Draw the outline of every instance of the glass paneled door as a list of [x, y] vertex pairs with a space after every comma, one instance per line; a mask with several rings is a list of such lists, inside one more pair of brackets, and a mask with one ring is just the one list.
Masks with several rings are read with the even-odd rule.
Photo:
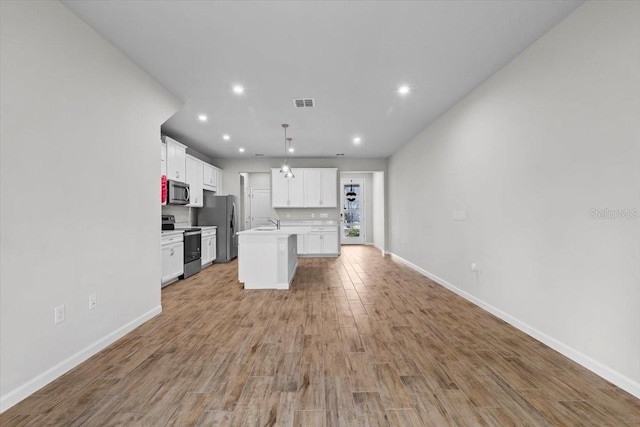
[[365, 222], [364, 213], [363, 188], [364, 180], [360, 179], [341, 179], [341, 202], [342, 210], [341, 241], [342, 244], [364, 244], [365, 240], [364, 231], [365, 231], [364, 220]]

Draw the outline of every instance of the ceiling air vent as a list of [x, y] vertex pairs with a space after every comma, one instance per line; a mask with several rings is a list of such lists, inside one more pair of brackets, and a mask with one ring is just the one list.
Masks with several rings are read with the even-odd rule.
[[293, 99], [294, 105], [297, 108], [302, 108], [315, 107], [315, 99], [313, 98], [300, 98], [296, 99]]
[[265, 155], [262, 153], [255, 153], [255, 156], [261, 157]]

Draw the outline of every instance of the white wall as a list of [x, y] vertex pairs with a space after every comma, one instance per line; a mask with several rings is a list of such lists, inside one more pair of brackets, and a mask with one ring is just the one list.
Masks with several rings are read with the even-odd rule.
[[[454, 286], [478, 302], [500, 310], [503, 317], [640, 397], [640, 219], [593, 219], [590, 209], [640, 209], [640, 2], [587, 2], [390, 158], [389, 167], [390, 251]], [[453, 210], [467, 210], [468, 221], [452, 221]], [[480, 263], [480, 277], [469, 270], [470, 262]]]
[[386, 213], [384, 172], [374, 172], [372, 175], [372, 193], [374, 193], [372, 211], [373, 241], [373, 245], [384, 252], [385, 250], [385, 221]]
[[255, 172], [247, 174], [248, 180], [248, 184], [249, 188], [258, 189], [271, 189], [271, 172]]
[[[160, 126], [176, 109], [179, 103], [164, 89], [58, 2], [4, 2], [0, 2], [1, 29], [0, 132], [1, 171], [0, 366], [0, 406], [4, 410], [160, 311], [160, 255], [159, 150]], [[54, 306], [66, 305], [66, 321], [54, 327]], [[97, 307], [89, 312], [88, 299], [91, 293], [97, 293]]]

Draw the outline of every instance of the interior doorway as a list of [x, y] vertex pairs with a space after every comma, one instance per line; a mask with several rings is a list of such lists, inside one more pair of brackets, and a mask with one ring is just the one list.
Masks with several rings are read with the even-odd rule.
[[341, 197], [341, 244], [364, 244], [366, 240], [366, 216], [364, 196], [365, 195], [364, 186], [364, 179], [358, 178], [340, 179], [341, 187], [340, 193]]
[[269, 219], [273, 217], [275, 213], [271, 206], [271, 172], [240, 172], [240, 209], [242, 230], [246, 230], [258, 227], [272, 225]]
[[263, 226], [273, 225], [271, 221], [271, 197], [269, 189], [260, 189], [250, 188], [249, 203], [249, 208], [250, 228], [255, 228]]

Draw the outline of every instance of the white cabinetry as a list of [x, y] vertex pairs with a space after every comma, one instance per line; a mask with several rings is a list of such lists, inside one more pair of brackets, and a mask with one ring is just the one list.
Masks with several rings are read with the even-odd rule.
[[203, 162], [189, 155], [186, 155], [186, 183], [189, 184], [189, 204], [186, 206], [193, 207], [203, 207]]
[[337, 168], [311, 168], [309, 169], [304, 169], [304, 207], [332, 208], [337, 206]]
[[167, 173], [167, 148], [166, 143], [162, 142], [161, 143], [160, 157], [161, 161], [161, 176], [165, 175], [166, 177]]
[[306, 237], [306, 254], [334, 255], [338, 255], [338, 235], [336, 227], [314, 227]]
[[217, 190], [218, 194], [222, 195], [223, 193], [223, 181], [222, 170], [216, 168], [216, 173], [217, 179], [216, 177], [217, 186]]
[[216, 257], [216, 228], [202, 228], [201, 265], [204, 266], [214, 261]]
[[163, 234], [161, 240], [161, 254], [162, 262], [161, 285], [164, 286], [178, 279], [179, 276], [183, 274], [184, 260], [183, 237], [183, 232], [171, 232], [173, 233]]
[[220, 194], [221, 186], [221, 170], [211, 165], [204, 163], [204, 176], [203, 185], [205, 190], [215, 191]]
[[303, 255], [307, 253], [307, 246], [306, 241], [308, 233], [310, 233], [313, 227], [309, 226], [304, 226], [296, 224], [285, 224], [281, 226], [282, 230], [288, 231], [293, 234], [297, 234], [297, 255]]
[[204, 176], [203, 185], [205, 189], [213, 191], [217, 191], [217, 179], [216, 168], [208, 164], [204, 164]]
[[279, 172], [279, 169], [274, 168], [272, 171], [272, 207], [277, 208], [293, 208], [304, 207], [304, 174], [301, 169], [293, 170], [297, 177], [290, 179], [284, 178], [284, 174]]
[[166, 139], [167, 161], [167, 179], [183, 182], [186, 182], [186, 146], [168, 137]]
[[288, 221], [280, 226], [282, 230], [293, 234], [297, 234], [297, 254], [307, 256], [317, 256], [330, 255], [337, 256], [339, 252], [338, 229], [337, 225], [332, 224], [326, 225], [311, 225], [293, 221]]

